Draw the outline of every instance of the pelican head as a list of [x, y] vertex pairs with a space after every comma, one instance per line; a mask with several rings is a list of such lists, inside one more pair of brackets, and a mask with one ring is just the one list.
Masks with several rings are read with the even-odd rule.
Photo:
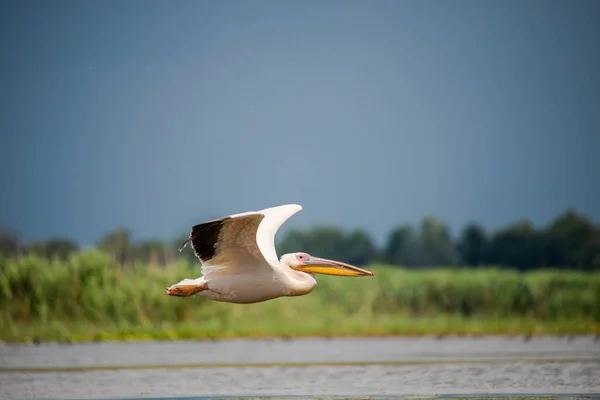
[[312, 256], [309, 254], [301, 252], [289, 253], [281, 257], [281, 262], [286, 265], [295, 270], [311, 274], [316, 273], [330, 275], [354, 277], [365, 276], [373, 276], [375, 273], [345, 263]]

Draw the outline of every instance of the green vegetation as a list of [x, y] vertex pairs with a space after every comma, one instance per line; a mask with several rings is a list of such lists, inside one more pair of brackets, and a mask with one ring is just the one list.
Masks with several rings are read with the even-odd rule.
[[[473, 222], [466, 225], [456, 238], [452, 237], [449, 229], [444, 222], [431, 217], [424, 217], [417, 228], [402, 223], [391, 230], [383, 247], [376, 246], [370, 235], [364, 229], [356, 229], [346, 232], [335, 226], [316, 226], [307, 230], [289, 229], [283, 235], [277, 246], [279, 254], [301, 251], [328, 258], [342, 260], [351, 264], [362, 266], [377, 263], [406, 266], [412, 268], [425, 268], [438, 265], [478, 267], [488, 265], [514, 268], [524, 271], [546, 268], [577, 270], [585, 271], [600, 270], [600, 226], [584, 215], [569, 209], [558, 216], [546, 226], [535, 227], [527, 220], [518, 221], [488, 233], [478, 224]], [[168, 265], [181, 258], [190, 262], [197, 262], [192, 251], [176, 252], [180, 244], [187, 239], [188, 230], [169, 242], [154, 238], [133, 241], [128, 229], [117, 229], [101, 237], [94, 247], [110, 253], [122, 268], [137, 263]], [[24, 243], [14, 234], [0, 232], [0, 255], [12, 257], [34, 254], [47, 258], [65, 259], [79, 250], [79, 244], [67, 238], [56, 237], [32, 243]]]
[[456, 267], [416, 270], [380, 265], [369, 266], [377, 275], [365, 278], [318, 276], [319, 284], [310, 295], [292, 298], [284, 298], [252, 305], [239, 305], [215, 302], [200, 298], [177, 298], [164, 295], [165, 287], [186, 277], [199, 276], [199, 264], [180, 259], [166, 267], [159, 264], [135, 263], [124, 268], [111, 256], [98, 250], [89, 250], [51, 261], [33, 254], [0, 259], [0, 339], [6, 341], [62, 340], [68, 341], [159, 338], [163, 339], [285, 336], [398, 335], [430, 334], [441, 335], [600, 333], [600, 272], [545, 270], [522, 272], [498, 268], [462, 268]]

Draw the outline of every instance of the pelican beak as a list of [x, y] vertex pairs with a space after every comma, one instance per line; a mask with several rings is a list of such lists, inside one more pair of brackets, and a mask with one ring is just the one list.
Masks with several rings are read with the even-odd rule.
[[373, 276], [374, 273], [351, 265], [336, 261], [316, 257], [312, 257], [309, 261], [297, 266], [293, 266], [292, 268], [304, 272], [330, 275], [355, 277], [364, 276]]

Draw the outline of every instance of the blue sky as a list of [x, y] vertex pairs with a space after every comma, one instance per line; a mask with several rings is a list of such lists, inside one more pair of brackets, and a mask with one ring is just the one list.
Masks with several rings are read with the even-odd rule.
[[171, 238], [205, 219], [287, 203], [299, 203], [305, 208], [284, 226], [302, 228], [320, 224], [366, 228], [379, 242], [398, 223], [416, 223], [427, 214], [446, 220], [455, 232], [472, 219], [492, 229], [524, 217], [543, 225], [567, 207], [573, 207], [596, 219], [600, 218], [600, 24], [600, 2], [594, 1], [312, 1], [127, 1], [116, 2], [38, 1], [5, 1], [0, 21], [1, 74], [0, 117], [0, 228], [16, 230], [27, 241], [63, 234], [89, 245], [114, 227], [129, 227], [136, 238]]

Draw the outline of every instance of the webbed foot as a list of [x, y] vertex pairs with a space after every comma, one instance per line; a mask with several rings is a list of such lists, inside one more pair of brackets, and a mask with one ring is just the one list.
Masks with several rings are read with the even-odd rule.
[[172, 286], [165, 289], [165, 294], [172, 296], [184, 297], [188, 297], [193, 295], [203, 290], [207, 289], [207, 285], [205, 281], [204, 283], [182, 285], [178, 284]]

